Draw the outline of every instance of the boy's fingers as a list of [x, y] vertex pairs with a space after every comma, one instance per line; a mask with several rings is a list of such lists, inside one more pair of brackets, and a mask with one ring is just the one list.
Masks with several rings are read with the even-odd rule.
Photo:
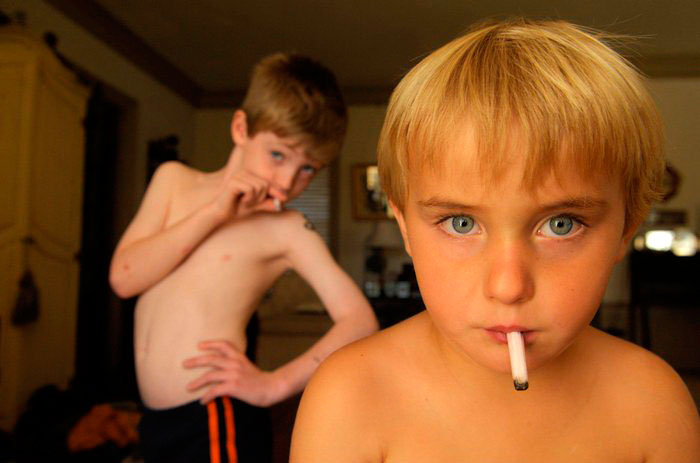
[[227, 356], [231, 357], [235, 356], [240, 353], [229, 341], [224, 341], [217, 340], [213, 341], [206, 341], [200, 342], [198, 346], [200, 350], [216, 350]]
[[261, 211], [274, 212], [278, 212], [282, 210], [282, 203], [278, 199], [269, 197], [265, 200], [259, 204], [256, 208], [257, 210]]
[[191, 368], [205, 366], [212, 366], [220, 369], [237, 367], [238, 362], [234, 359], [217, 354], [215, 355], [204, 355], [190, 358], [185, 360], [182, 365], [187, 368]]
[[211, 383], [220, 383], [226, 380], [231, 375], [220, 370], [216, 370], [205, 374], [194, 380], [187, 385], [187, 390], [192, 391], [196, 390]]

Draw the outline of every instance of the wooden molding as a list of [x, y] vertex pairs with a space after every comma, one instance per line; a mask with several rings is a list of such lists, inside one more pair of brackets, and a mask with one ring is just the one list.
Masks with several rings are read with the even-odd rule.
[[115, 18], [106, 10], [92, 0], [43, 0], [86, 29], [93, 35], [105, 43], [145, 72], [193, 105], [197, 107], [202, 90], [198, 85]]
[[[240, 106], [245, 91], [240, 89], [217, 91], [208, 91], [202, 88], [125, 26], [111, 15], [108, 11], [92, 0], [44, 0], [83, 27], [145, 72], [183, 98], [195, 107], [202, 108], [228, 108]], [[649, 55], [630, 59], [644, 74], [652, 78], [677, 78], [700, 77], [700, 55], [692, 54], [680, 54], [676, 55]], [[386, 104], [394, 87], [348, 87], [343, 89], [346, 105], [358, 105]]]
[[[347, 87], [342, 89], [343, 96], [347, 105], [364, 105], [387, 104], [393, 88], [371, 88]], [[245, 90], [239, 89], [240, 90], [213, 92], [203, 91], [195, 106], [203, 108], [231, 108], [240, 106], [245, 95]]]
[[633, 61], [644, 74], [652, 78], [677, 78], [700, 77], [700, 55], [694, 54], [678, 54], [674, 55], [651, 55], [643, 56]]
[[245, 95], [245, 90], [241, 89], [240, 90], [224, 91], [203, 91], [197, 102], [197, 107], [204, 108], [235, 108], [240, 106]]

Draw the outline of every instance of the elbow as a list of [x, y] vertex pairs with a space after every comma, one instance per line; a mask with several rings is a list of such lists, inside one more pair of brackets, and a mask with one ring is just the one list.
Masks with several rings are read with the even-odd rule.
[[377, 319], [373, 312], [372, 314], [371, 312], [369, 319], [366, 324], [367, 335], [373, 334], [379, 330], [379, 324]]
[[132, 297], [138, 294], [134, 289], [130, 287], [126, 273], [124, 272], [117, 271], [112, 267], [109, 274], [109, 282], [110, 286], [115, 294], [120, 298], [124, 299]]
[[354, 321], [358, 338], [362, 338], [371, 335], [379, 330], [379, 324], [377, 319], [372, 310], [371, 309], [368, 311], [363, 313], [362, 316], [358, 316]]

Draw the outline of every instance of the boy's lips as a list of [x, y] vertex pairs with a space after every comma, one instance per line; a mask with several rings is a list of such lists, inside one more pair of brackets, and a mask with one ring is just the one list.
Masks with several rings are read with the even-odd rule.
[[506, 334], [510, 332], [518, 332], [522, 333], [525, 344], [529, 344], [535, 336], [535, 331], [522, 326], [514, 325], [506, 326], [498, 325], [485, 328], [486, 333], [493, 339], [502, 344], [507, 344], [507, 339]]

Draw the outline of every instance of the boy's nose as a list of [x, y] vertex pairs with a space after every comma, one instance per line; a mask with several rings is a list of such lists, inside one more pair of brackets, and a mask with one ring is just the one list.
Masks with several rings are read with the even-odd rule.
[[274, 178], [273, 187], [277, 192], [280, 196], [284, 196], [283, 201], [288, 196], [294, 184], [294, 180], [296, 177], [296, 173], [288, 170], [278, 171]]
[[275, 177], [275, 181], [276, 185], [283, 193], [288, 194], [292, 187], [294, 183], [297, 173], [296, 169], [285, 169], [278, 171]]
[[520, 304], [530, 299], [534, 293], [534, 284], [528, 263], [528, 254], [513, 244], [508, 246], [500, 246], [492, 250], [492, 256], [490, 260], [490, 266], [485, 284], [485, 291], [487, 298], [505, 304]]

